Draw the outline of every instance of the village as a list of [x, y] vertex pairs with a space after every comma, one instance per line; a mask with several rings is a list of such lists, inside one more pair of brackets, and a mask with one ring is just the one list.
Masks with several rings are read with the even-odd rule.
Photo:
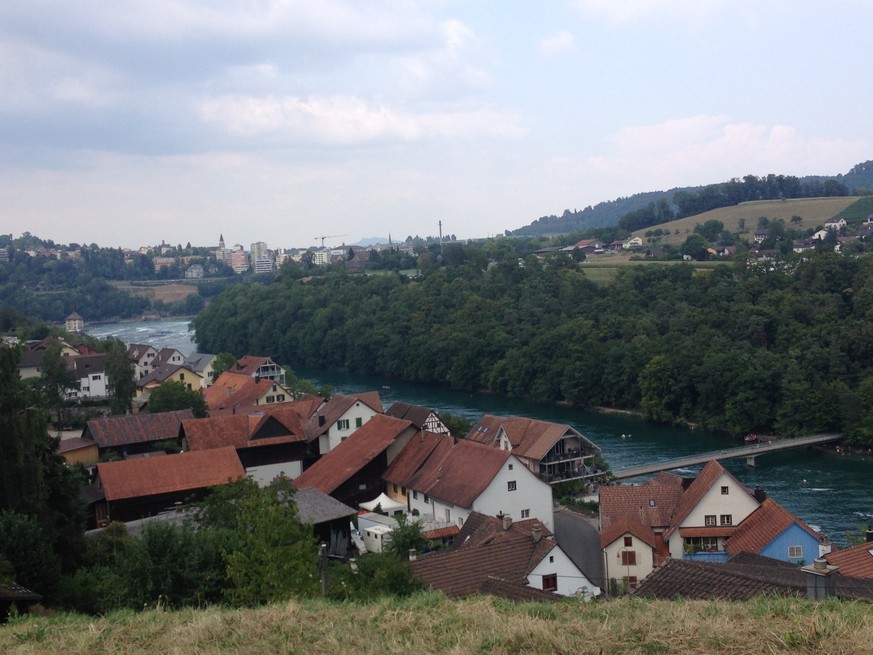
[[[428, 545], [407, 555], [416, 580], [453, 598], [484, 594], [515, 600], [606, 599], [628, 594], [654, 598], [746, 599], [765, 592], [808, 597], [873, 598], [873, 532], [867, 530], [865, 543], [838, 551], [818, 532], [758, 488], [748, 489], [714, 459], [693, 478], [665, 472], [636, 485], [612, 483], [599, 447], [572, 426], [517, 416], [483, 415], [466, 434], [453, 435], [434, 409], [397, 402], [385, 408], [378, 392], [322, 396], [298, 393], [286, 386], [285, 369], [268, 357], [246, 355], [216, 376], [214, 355], [186, 355], [175, 349], [127, 343], [127, 356], [136, 381], [136, 395], [127, 414], [90, 419], [82, 430], [63, 432], [59, 451], [70, 466], [84, 466], [90, 483], [81, 491], [88, 505], [88, 535], [94, 537], [113, 523], [123, 522], [133, 535], [152, 521], [183, 522], [191, 499], [203, 497], [209, 489], [247, 476], [263, 487], [279, 477], [292, 481], [299, 518], [312, 526], [328, 557], [354, 565], [358, 559], [387, 550], [397, 526], [414, 521]], [[68, 397], [97, 399], [109, 393], [103, 356], [83, 344], [51, 337], [27, 344], [18, 370], [23, 380], [40, 375], [41, 358], [50, 346], [58, 348], [77, 381]], [[202, 394], [209, 416], [197, 419], [191, 409], [154, 413], [147, 411], [152, 391], [169, 382]], [[581, 498], [597, 503], [599, 515], [587, 518], [556, 502], [553, 484], [575, 481]], [[3, 602], [25, 608], [39, 596], [19, 587], [1, 588]], [[74, 333], [82, 317], [70, 316], [67, 328]]]

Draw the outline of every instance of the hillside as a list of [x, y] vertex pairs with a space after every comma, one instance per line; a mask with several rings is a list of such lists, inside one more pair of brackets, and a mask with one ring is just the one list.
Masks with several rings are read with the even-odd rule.
[[452, 601], [428, 592], [403, 601], [385, 600], [369, 604], [347, 604], [318, 601], [296, 601], [250, 610], [211, 609], [113, 614], [104, 618], [62, 616], [55, 618], [26, 618], [0, 628], [0, 652], [10, 655], [62, 652], [66, 655], [96, 655], [102, 653], [233, 654], [298, 653], [334, 655], [338, 653], [373, 654], [487, 653], [500, 654], [572, 653], [577, 654], [700, 654], [815, 653], [819, 655], [868, 653], [873, 636], [873, 607], [869, 604], [759, 598], [746, 603], [687, 601], [647, 601], [632, 599], [586, 604], [571, 600], [553, 604], [515, 604], [490, 598]]
[[[670, 234], [662, 237], [658, 242], [676, 245], [681, 245], [698, 224], [702, 225], [709, 220], [717, 220], [723, 223], [726, 230], [732, 233], [740, 233], [750, 242], [758, 225], [758, 217], [765, 217], [771, 220], [779, 219], [800, 229], [814, 228], [823, 225], [825, 221], [841, 213], [859, 200], [856, 196], [842, 197], [748, 202], [729, 207], [725, 207], [636, 231], [632, 236], [638, 236], [646, 240], [645, 233], [658, 229], [669, 230]], [[802, 219], [797, 223], [790, 223], [793, 216], [798, 216]]]

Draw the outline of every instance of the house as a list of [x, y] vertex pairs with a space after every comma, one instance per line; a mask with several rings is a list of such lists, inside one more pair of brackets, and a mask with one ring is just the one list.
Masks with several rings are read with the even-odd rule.
[[839, 566], [841, 574], [856, 578], [873, 579], [873, 531], [868, 529], [866, 533], [866, 541], [858, 545], [841, 550], [834, 551], [824, 555], [828, 564]]
[[[507, 516], [492, 517], [473, 511], [461, 530], [453, 547], [415, 559], [411, 564], [414, 576], [430, 588], [439, 590], [449, 597], [458, 598], [483, 593], [514, 599], [547, 599], [548, 595], [537, 593], [544, 592], [554, 597], [578, 595], [588, 600], [600, 594], [600, 589], [589, 580], [556, 543], [551, 532], [538, 520], [513, 521]], [[495, 592], [494, 580], [501, 582], [506, 593]], [[525, 592], [535, 591], [532, 596]]]
[[811, 235], [811, 239], [815, 241], [823, 241], [827, 239], [830, 233], [829, 229], [819, 229]]
[[328, 546], [328, 555], [347, 559], [351, 552], [351, 521], [357, 514], [356, 510], [313, 488], [297, 489], [293, 497], [297, 509], [298, 519], [303, 523], [312, 525], [314, 534], [317, 539]]
[[297, 489], [313, 487], [351, 506], [355, 507], [379, 494], [382, 490], [381, 476], [415, 434], [415, 429], [410, 422], [379, 414], [373, 417], [312, 465], [292, 482]]
[[200, 390], [202, 387], [201, 380], [201, 376], [186, 365], [170, 364], [164, 364], [159, 366], [150, 373], [141, 378], [136, 381], [137, 390], [136, 397], [139, 398], [150, 393], [153, 390], [165, 382], [179, 382], [185, 385], [188, 390]]
[[92, 440], [79, 437], [60, 439], [58, 450], [58, 454], [62, 456], [68, 465], [81, 465], [87, 468], [91, 468], [96, 465], [99, 459], [99, 450], [96, 442]]
[[100, 418], [88, 421], [80, 438], [96, 443], [101, 454], [113, 452], [123, 457], [153, 451], [158, 442], [172, 441], [181, 447], [180, 432], [182, 421], [194, 417], [191, 409], [151, 414], [147, 413]]
[[50, 345], [55, 343], [59, 346], [61, 357], [66, 358], [78, 357], [79, 353], [73, 346], [64, 340], [54, 337], [46, 337], [44, 339], [27, 343], [27, 349], [22, 351], [19, 361], [19, 376], [23, 379], [28, 379], [42, 376], [42, 362], [46, 351]]
[[601, 474], [594, 465], [595, 456], [600, 452], [600, 448], [569, 425], [515, 416], [506, 418], [486, 414], [467, 434], [465, 439], [509, 451], [521, 460], [536, 475], [546, 482], [551, 484], [565, 480], [596, 476]]
[[827, 220], [824, 226], [826, 230], [833, 231], [838, 231], [842, 228], [846, 228], [847, 224], [845, 219], [839, 217], [835, 217]]
[[234, 373], [264, 379], [275, 381], [282, 385], [285, 385], [285, 374], [284, 369], [273, 361], [268, 357], [261, 357], [246, 355], [237, 361], [229, 370]]
[[617, 592], [619, 583], [627, 589], [635, 589], [639, 583], [655, 570], [656, 562], [663, 561], [663, 554], [659, 551], [657, 538], [652, 530], [630, 517], [625, 517], [610, 524], [608, 528], [601, 533], [600, 540], [604, 564], [604, 579], [609, 582], [613, 594]]
[[243, 477], [245, 472], [233, 446], [215, 449], [189, 452], [154, 458], [137, 458], [124, 461], [102, 462], [97, 465], [96, 490], [103, 496], [95, 505], [95, 522], [98, 527], [113, 521], [127, 521], [144, 518], [173, 508], [193, 497], [202, 496], [210, 488]]
[[743, 521], [725, 544], [725, 549], [731, 557], [743, 552], [748, 552], [795, 564], [808, 564], [823, 555], [822, 537], [810, 527], [772, 499], [766, 497], [758, 508]]
[[428, 520], [438, 520], [463, 526], [465, 520], [474, 511], [489, 515], [507, 515], [520, 519], [536, 518], [551, 530], [553, 523], [552, 489], [530, 471], [524, 463], [508, 451], [445, 435], [422, 433], [413, 437], [387, 470], [382, 477], [387, 486], [386, 493], [395, 500], [406, 502], [408, 512]]
[[354, 432], [375, 416], [383, 412], [381, 401], [377, 392], [368, 392], [352, 395], [336, 394], [324, 403], [311, 417], [305, 428], [308, 441], [318, 438], [319, 450], [320, 454], [325, 454], [334, 449]]
[[637, 236], [629, 239], [623, 242], [622, 247], [625, 250], [629, 250], [635, 248], [639, 248], [643, 246], [643, 241], [641, 237]]
[[192, 353], [186, 360], [187, 365], [195, 372], [201, 376], [201, 386], [205, 388], [212, 385], [215, 377], [213, 369], [213, 363], [215, 359], [215, 354]]
[[69, 391], [68, 396], [72, 398], [104, 398], [110, 395], [110, 384], [105, 371], [105, 355], [100, 353], [95, 355], [83, 355], [68, 358], [67, 367], [73, 374], [77, 381], [77, 387]]
[[135, 374], [135, 378], [139, 379], [152, 372], [155, 367], [155, 359], [158, 354], [158, 350], [147, 344], [129, 344], [127, 348], [127, 358], [134, 364]]
[[602, 250], [603, 246], [601, 242], [596, 239], [584, 239], [561, 249], [565, 251], [581, 250], [587, 254], [593, 253], [596, 250]]
[[[212, 385], [204, 389], [203, 396], [208, 407], [210, 416], [217, 416], [251, 412], [275, 404], [289, 403], [294, 399], [293, 394], [279, 382], [266, 378], [259, 378], [225, 371], [215, 381]], [[319, 397], [318, 404], [323, 401]]]
[[756, 230], [753, 238], [755, 243], [759, 244], [768, 238], [769, 234], [769, 229], [765, 227], [761, 227]]
[[409, 420], [417, 430], [441, 434], [450, 434], [448, 427], [441, 420], [437, 413], [431, 409], [425, 407], [409, 404], [404, 402], [396, 401], [385, 411], [385, 415], [404, 420]]
[[166, 364], [177, 365], [181, 365], [186, 364], [186, 358], [184, 354], [175, 348], [166, 347], [159, 350], [156, 357], [155, 357], [153, 366], [156, 368]]
[[0, 583], [0, 624], [4, 623], [9, 615], [10, 611], [14, 607], [17, 614], [26, 614], [35, 605], [42, 601], [42, 596], [29, 590], [24, 587], [13, 582]]
[[279, 476], [293, 480], [302, 473], [304, 466], [314, 462], [317, 457], [305, 439], [303, 425], [307, 418], [308, 403], [304, 401], [299, 403], [290, 403], [275, 407], [274, 411], [220, 416], [207, 418], [182, 420], [180, 433], [184, 450], [198, 451], [231, 446], [235, 448], [247, 475], [264, 486]]
[[65, 318], [64, 327], [65, 331], [73, 333], [83, 332], [85, 324], [83, 317], [74, 311]]

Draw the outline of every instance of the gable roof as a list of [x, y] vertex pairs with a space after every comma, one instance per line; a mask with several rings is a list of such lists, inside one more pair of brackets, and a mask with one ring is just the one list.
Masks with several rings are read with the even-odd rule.
[[203, 396], [209, 410], [210, 416], [239, 413], [255, 407], [259, 409], [263, 407], [254, 403], [272, 390], [273, 386], [277, 388], [276, 393], [284, 393], [289, 402], [292, 398], [292, 393], [278, 382], [265, 378], [256, 379], [252, 376], [225, 371], [216, 379], [212, 385], [203, 391]]
[[345, 413], [357, 403], [361, 402], [380, 415], [383, 411], [381, 401], [377, 392], [367, 392], [358, 394], [343, 394], [337, 393], [324, 403], [310, 418], [305, 428], [307, 439], [311, 440], [327, 432], [335, 422], [341, 418]]
[[297, 489], [293, 496], [297, 509], [298, 517], [301, 522], [315, 525], [344, 518], [346, 519], [357, 514], [355, 509], [314, 488]]
[[640, 521], [636, 520], [632, 517], [623, 517], [614, 521], [600, 533], [600, 540], [601, 548], [605, 548], [619, 538], [626, 534], [630, 534], [636, 537], [654, 549], [658, 547], [657, 539], [652, 529], [643, 525]]
[[[491, 483], [504, 464], [512, 455], [507, 451], [465, 440], [459, 440], [447, 435], [428, 435], [423, 439], [412, 438], [383, 476], [384, 480], [397, 483], [411, 489], [463, 508], [471, 508], [474, 502]], [[404, 457], [404, 453], [409, 447], [414, 451]], [[402, 459], [401, 463], [395, 466]]]
[[599, 447], [569, 425], [517, 416], [503, 417], [485, 415], [470, 431], [466, 438], [479, 443], [495, 444], [502, 427], [511, 445], [513, 455], [540, 461], [560, 439], [569, 433], [578, 438], [584, 444], [594, 450], [600, 451]]
[[640, 485], [622, 485], [601, 487], [599, 494], [601, 527], [604, 531], [613, 523], [625, 518], [637, 521], [645, 527], [666, 529], [671, 523], [674, 514], [683, 494], [683, 485], [671, 481], [661, 482], [657, 478]]
[[766, 498], [760, 506], [741, 523], [727, 541], [725, 545], [726, 551], [732, 556], [744, 551], [758, 553], [792, 525], [796, 525], [817, 541], [820, 541], [820, 535], [772, 499]]
[[239, 449], [305, 441], [302, 427], [304, 419], [295, 408], [288, 408], [285, 412], [240, 414], [197, 419], [182, 420], [182, 432], [191, 450], [202, 450], [230, 446]]
[[492, 445], [496, 443], [499, 429], [506, 417], [487, 414], [482, 416], [465, 437], [465, 439], [479, 443]]
[[202, 373], [214, 360], [216, 356], [212, 354], [204, 353], [193, 353], [186, 358], [186, 362], [195, 372]]
[[420, 430], [424, 428], [427, 420], [433, 411], [429, 408], [399, 401], [395, 401], [388, 410], [385, 411], [385, 415], [411, 421], [414, 426]]
[[88, 421], [82, 435], [83, 438], [95, 440], [100, 448], [116, 447], [131, 444], [166, 440], [178, 438], [182, 420], [193, 419], [193, 413], [191, 409], [157, 413], [144, 413], [95, 419]]
[[680, 503], [672, 520], [670, 529], [665, 532], [665, 539], [669, 538], [699, 503], [707, 493], [723, 474], [729, 476], [741, 490], [751, 496], [751, 492], [743, 485], [714, 458], [707, 463], [682, 496]]
[[829, 564], [839, 566], [841, 574], [858, 578], [873, 578], [873, 542], [868, 542], [849, 548], [829, 553], [824, 556]]
[[146, 386], [151, 383], [157, 382], [158, 384], [162, 383], [168, 379], [178, 371], [183, 370], [189, 372], [199, 380], [202, 376], [185, 364], [178, 365], [165, 363], [159, 366], [148, 374], [136, 381], [137, 386], [141, 388]]
[[221, 484], [244, 476], [245, 472], [234, 448], [226, 447], [205, 451], [194, 451], [155, 458], [140, 458], [114, 462], [98, 463], [97, 469], [101, 487], [107, 501], [113, 501], [200, 489]]
[[137, 361], [145, 355], [150, 350], [154, 351], [157, 355], [157, 349], [148, 344], [129, 344], [127, 350], [127, 355], [129, 359]]
[[[526, 521], [521, 524], [514, 523], [509, 530], [504, 530], [501, 520], [473, 512], [469, 516], [456, 540], [457, 546], [448, 550], [425, 556], [411, 563], [414, 576], [430, 587], [441, 591], [449, 597], [462, 597], [480, 593], [496, 593], [503, 597], [512, 597], [498, 591], [507, 584], [513, 595], [531, 589], [527, 584], [527, 576], [557, 545], [550, 537], [550, 533], [537, 521]], [[537, 525], [542, 531], [542, 538], [535, 542], [532, 536], [532, 528]], [[541, 592], [553, 600], [556, 596], [547, 592]], [[494, 585], [492, 580], [499, 580], [502, 584]]]
[[351, 434], [348, 438], [322, 457], [291, 483], [298, 489], [313, 487], [325, 493], [330, 494], [384, 451], [406, 430], [412, 426], [410, 422], [378, 414]]
[[75, 357], [70, 357], [66, 358], [66, 362], [67, 368], [73, 372], [77, 379], [83, 378], [96, 373], [103, 373], [105, 370], [105, 353], [91, 355], [82, 355]]

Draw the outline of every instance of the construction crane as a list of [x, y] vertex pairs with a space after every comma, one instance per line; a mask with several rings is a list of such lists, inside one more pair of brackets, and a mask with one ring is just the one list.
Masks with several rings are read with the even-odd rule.
[[325, 239], [332, 238], [338, 238], [348, 236], [347, 234], [343, 234], [339, 235], [325, 235], [318, 237], [315, 238], [315, 241], [321, 240], [321, 247], [324, 248], [324, 245]]

